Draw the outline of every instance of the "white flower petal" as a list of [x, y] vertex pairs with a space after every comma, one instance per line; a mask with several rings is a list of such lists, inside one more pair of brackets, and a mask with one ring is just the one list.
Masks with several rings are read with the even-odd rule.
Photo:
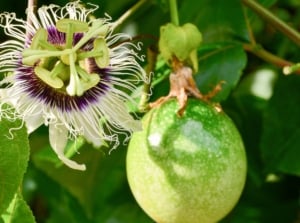
[[110, 122], [114, 123], [121, 126], [125, 129], [131, 131], [138, 131], [142, 130], [142, 126], [141, 121], [137, 120], [134, 119], [129, 113], [124, 101], [122, 101], [119, 97], [112, 94], [108, 94], [102, 98], [103, 104], [104, 105], [106, 105], [101, 108], [105, 112], [106, 116], [110, 118]]
[[12, 97], [11, 98], [11, 93], [13, 93], [12, 90], [14, 88], [3, 88], [5, 89], [0, 89], [0, 97], [1, 103], [6, 103], [10, 104], [15, 107], [16, 106], [19, 99], [20, 98]]
[[[83, 131], [82, 133], [86, 140], [90, 143], [91, 143], [96, 147], [100, 147], [102, 144], [103, 146], [103, 139], [104, 137], [102, 131], [99, 129], [98, 131], [97, 125], [98, 127], [97, 123], [99, 123], [99, 120], [91, 120], [92, 116], [76, 114], [77, 115], [74, 115], [75, 126], [79, 127], [80, 126], [82, 127]], [[96, 124], [93, 122], [96, 121]]]
[[49, 127], [49, 139], [51, 146], [56, 154], [57, 154], [59, 159], [65, 164], [71, 168], [84, 171], [86, 168], [87, 167], [83, 164], [79, 164], [67, 158], [64, 154], [64, 150], [66, 146], [68, 139], [68, 130], [65, 126], [61, 125], [50, 124]]
[[32, 133], [34, 131], [44, 123], [44, 119], [43, 119], [42, 115], [38, 115], [34, 116], [30, 116], [24, 117], [24, 120], [26, 124], [28, 134]]

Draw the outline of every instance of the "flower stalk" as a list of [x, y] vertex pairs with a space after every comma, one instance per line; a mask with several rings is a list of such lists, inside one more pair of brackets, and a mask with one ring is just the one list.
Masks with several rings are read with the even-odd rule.
[[169, 0], [170, 11], [171, 21], [174, 25], [179, 26], [179, 18], [178, 13], [177, 0]]

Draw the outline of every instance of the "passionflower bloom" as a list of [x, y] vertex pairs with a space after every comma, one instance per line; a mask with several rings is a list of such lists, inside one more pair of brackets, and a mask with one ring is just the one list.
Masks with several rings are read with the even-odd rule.
[[135, 102], [130, 93], [135, 91], [139, 82], [145, 81], [145, 74], [138, 62], [142, 58], [137, 55], [138, 46], [130, 42], [127, 35], [113, 32], [113, 24], [108, 16], [101, 19], [96, 19], [90, 15], [96, 10], [98, 6], [90, 5], [86, 9], [83, 5], [79, 1], [69, 3], [63, 7], [55, 5], [44, 6], [38, 9], [36, 15], [31, 8], [27, 10], [28, 21], [16, 18], [15, 13], [1, 13], [0, 18], [1, 26], [11, 39], [0, 44], [0, 73], [6, 74], [0, 83], [0, 118], [21, 119], [26, 126], [29, 134], [43, 124], [49, 127], [49, 137], [50, 145], [61, 160], [67, 165], [75, 169], [84, 170], [86, 165], [77, 163], [65, 156], [64, 152], [68, 139], [75, 139], [79, 136], [83, 136], [86, 140], [96, 146], [100, 146], [105, 140], [114, 145], [118, 144], [117, 133], [124, 133], [128, 136], [132, 131], [141, 130], [141, 124], [129, 114], [126, 104]]

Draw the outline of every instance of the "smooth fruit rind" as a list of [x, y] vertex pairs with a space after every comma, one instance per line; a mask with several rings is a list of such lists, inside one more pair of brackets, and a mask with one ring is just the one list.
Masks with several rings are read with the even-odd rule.
[[237, 130], [230, 118], [224, 112], [219, 112], [212, 106], [198, 100], [189, 99], [184, 115], [179, 118], [176, 113], [178, 107], [177, 102], [173, 100], [167, 102], [147, 113], [143, 119], [143, 131], [134, 133], [129, 145], [127, 157], [127, 173], [129, 184], [134, 196], [139, 204], [150, 217], [159, 223], [215, 223], [229, 213], [238, 201], [244, 186], [246, 174], [246, 158], [243, 143]]

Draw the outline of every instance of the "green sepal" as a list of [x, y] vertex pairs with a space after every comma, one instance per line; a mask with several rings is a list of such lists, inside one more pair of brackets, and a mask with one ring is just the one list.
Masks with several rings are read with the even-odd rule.
[[202, 35], [196, 26], [190, 23], [187, 23], [182, 26], [177, 26], [173, 24], [169, 23], [161, 27], [160, 31], [159, 48], [161, 53], [163, 57], [166, 61], [170, 61], [175, 56], [179, 60], [183, 62], [186, 61], [192, 62], [193, 68], [197, 68], [195, 61], [197, 61], [197, 56], [195, 53], [197, 49], [202, 41]]
[[196, 49], [194, 50], [190, 53], [188, 61], [192, 66], [192, 67], [196, 73], [198, 70], [198, 62], [197, 49]]

